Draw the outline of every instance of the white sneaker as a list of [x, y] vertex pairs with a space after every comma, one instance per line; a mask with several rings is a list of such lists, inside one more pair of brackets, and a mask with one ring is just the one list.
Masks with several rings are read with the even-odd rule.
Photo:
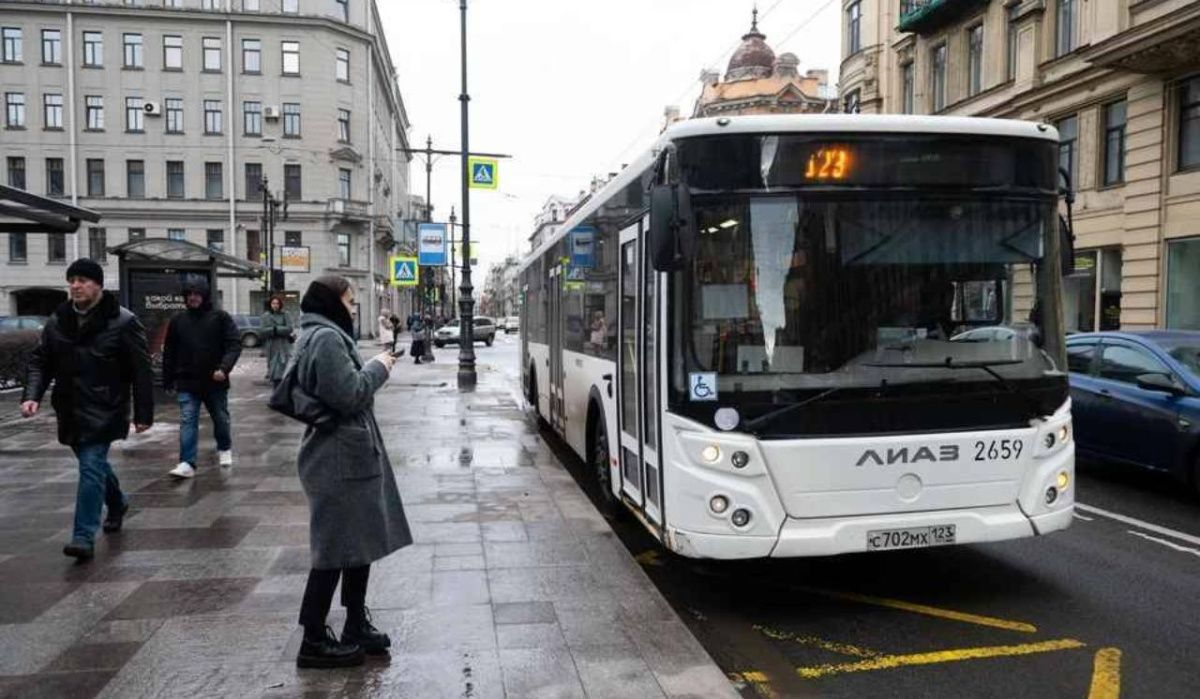
[[179, 478], [193, 478], [195, 474], [194, 468], [188, 462], [180, 462], [176, 467], [169, 472], [169, 475]]
[[231, 450], [227, 450], [223, 451], [218, 451], [219, 465], [223, 467], [229, 467], [233, 465], [233, 455]]

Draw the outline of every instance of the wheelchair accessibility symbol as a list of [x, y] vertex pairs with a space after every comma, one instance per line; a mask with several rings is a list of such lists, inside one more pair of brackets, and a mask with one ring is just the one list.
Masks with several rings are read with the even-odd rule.
[[714, 401], [718, 400], [717, 373], [689, 373], [690, 401]]

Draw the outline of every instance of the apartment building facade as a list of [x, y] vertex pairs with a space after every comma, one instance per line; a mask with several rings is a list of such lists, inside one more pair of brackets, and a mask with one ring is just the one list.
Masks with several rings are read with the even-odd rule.
[[[399, 222], [408, 207], [408, 121], [374, 0], [156, 0], [28, 2], [1, 0], [0, 5], [0, 84], [6, 110], [0, 128], [0, 160], [8, 183], [39, 195], [59, 197], [102, 214], [102, 221], [73, 235], [9, 234], [0, 243], [0, 313], [44, 313], [62, 296], [64, 265], [83, 255], [105, 264], [116, 287], [116, 260], [105, 251], [131, 240], [156, 237], [182, 240], [260, 263], [272, 242], [277, 265], [285, 245], [295, 272], [285, 272], [285, 288], [294, 296], [319, 274], [339, 273], [355, 283], [363, 333], [369, 332], [378, 309], [400, 300], [386, 282], [387, 258], [401, 235]], [[218, 288], [224, 307], [234, 313], [261, 313], [265, 292], [259, 279], [222, 279]], [[287, 217], [277, 216], [273, 242], [264, 235], [262, 182], [280, 199], [287, 198]]]
[[1065, 299], [1069, 330], [1173, 328], [1200, 330], [1200, 0], [843, 0], [843, 57], [839, 89], [843, 104], [854, 104], [862, 113], [899, 113], [986, 116], [1040, 121], [1056, 126], [1060, 135], [1060, 165], [1069, 171], [1078, 196], [1075, 205], [1076, 273], [1066, 281]]

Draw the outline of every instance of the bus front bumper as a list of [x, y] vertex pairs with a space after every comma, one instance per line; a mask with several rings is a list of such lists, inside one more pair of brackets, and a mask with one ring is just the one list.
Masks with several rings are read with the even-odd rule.
[[1010, 506], [886, 515], [806, 519], [787, 518], [778, 537], [700, 534], [672, 529], [668, 534], [668, 547], [682, 555], [699, 558], [734, 559], [773, 557], [807, 557], [866, 552], [868, 531], [906, 529], [926, 526], [955, 525], [956, 544], [986, 543], [1043, 534], [1067, 528], [1071, 523], [1074, 509], [1073, 504], [1066, 504], [1057, 510], [1032, 517], [1026, 516], [1015, 503]]

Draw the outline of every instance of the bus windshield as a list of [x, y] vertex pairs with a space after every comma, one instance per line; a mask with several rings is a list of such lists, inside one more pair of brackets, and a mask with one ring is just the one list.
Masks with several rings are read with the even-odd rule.
[[[1043, 194], [929, 186], [927, 191], [890, 192], [881, 175], [850, 191], [829, 187], [735, 186], [736, 191], [693, 188], [692, 206], [697, 228], [686, 269], [673, 277], [672, 309], [676, 360], [672, 367], [672, 410], [711, 423], [714, 403], [740, 411], [741, 427], [769, 437], [918, 431], [1013, 426], [1051, 413], [1066, 400], [1066, 378], [1055, 360], [1062, 352], [1057, 300], [1059, 248], [1055, 199]], [[715, 381], [713, 396], [694, 396], [688, 387], [698, 375]], [[803, 173], [778, 163], [778, 152], [771, 154], [773, 171]], [[953, 175], [940, 170], [936, 176], [953, 182]]]

